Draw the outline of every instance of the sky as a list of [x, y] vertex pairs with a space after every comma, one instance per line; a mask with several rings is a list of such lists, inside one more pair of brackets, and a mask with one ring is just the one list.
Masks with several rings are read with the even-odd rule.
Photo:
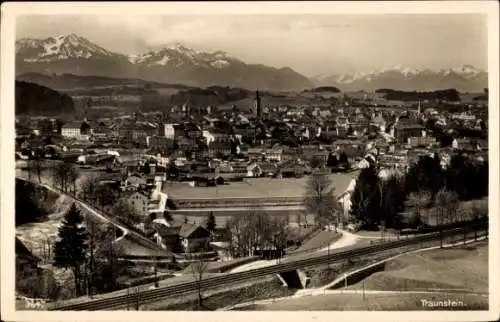
[[221, 15], [191, 16], [143, 15], [139, 16], [55, 15], [22, 16], [17, 19], [16, 38], [42, 38], [73, 33], [84, 37], [106, 49], [126, 54], [138, 54], [170, 43], [179, 42], [195, 50], [214, 51], [221, 50], [248, 63], [259, 63], [279, 68], [287, 66], [309, 77], [321, 74], [338, 74], [369, 71], [396, 66], [402, 66], [420, 69], [428, 68], [433, 69], [456, 68], [468, 64], [487, 71], [487, 17], [477, 14], [412, 14], [345, 15]]

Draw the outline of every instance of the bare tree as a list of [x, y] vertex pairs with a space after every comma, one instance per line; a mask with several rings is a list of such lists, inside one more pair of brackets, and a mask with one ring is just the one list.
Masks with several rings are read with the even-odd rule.
[[134, 208], [132, 208], [126, 200], [122, 198], [117, 201], [113, 206], [111, 210], [111, 213], [125, 223], [130, 226], [134, 226], [140, 223], [142, 219], [136, 212]]
[[431, 197], [430, 193], [426, 191], [421, 191], [417, 192], [413, 192], [409, 194], [407, 199], [405, 203], [407, 207], [410, 207], [414, 209], [417, 220], [420, 224], [422, 221], [422, 209], [426, 206], [427, 206], [430, 201]]
[[41, 184], [41, 177], [43, 170], [43, 161], [41, 158], [37, 158], [33, 160], [33, 168], [34, 172], [37, 177], [39, 184]]
[[97, 197], [97, 193], [99, 184], [99, 180], [97, 176], [93, 174], [88, 174], [90, 175], [84, 176], [80, 182], [80, 197], [86, 201], [91, 203], [94, 207], [96, 205]]
[[65, 162], [56, 168], [54, 174], [55, 183], [59, 186], [62, 191], [66, 193], [68, 192], [68, 188], [72, 187], [74, 193], [76, 182], [77, 177], [78, 179], [78, 175], [73, 165]]
[[196, 283], [198, 298], [198, 307], [202, 307], [203, 305], [202, 300], [203, 302], [202, 291], [202, 283], [204, 275], [206, 272], [208, 268], [208, 263], [203, 257], [203, 253], [201, 253], [199, 259], [190, 265], [190, 269]]
[[445, 188], [443, 188], [437, 192], [435, 199], [437, 219], [440, 233], [440, 247], [444, 246], [443, 245], [443, 237], [442, 233], [445, 217], [450, 224], [450, 218], [452, 213], [455, 212], [456, 214], [456, 209], [458, 201], [456, 194], [454, 194]]
[[309, 212], [314, 214], [318, 225], [323, 225], [331, 220], [333, 212], [338, 208], [334, 195], [335, 189], [331, 186], [331, 182], [326, 173], [317, 172], [312, 174], [308, 179], [304, 200], [306, 208]]
[[226, 225], [226, 226], [230, 234], [230, 242], [232, 253], [238, 256], [252, 256], [255, 254], [256, 248], [262, 249], [272, 244], [275, 232], [272, 223], [268, 214], [258, 209], [254, 209], [242, 216], [234, 216]]

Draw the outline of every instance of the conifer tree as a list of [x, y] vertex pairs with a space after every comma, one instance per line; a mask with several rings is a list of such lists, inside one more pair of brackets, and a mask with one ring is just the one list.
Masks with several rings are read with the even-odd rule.
[[74, 203], [66, 214], [59, 229], [58, 240], [54, 245], [54, 266], [72, 270], [74, 277], [76, 297], [81, 294], [80, 281], [81, 283], [81, 267], [86, 258], [87, 242], [88, 237], [86, 229], [83, 226], [83, 217]]
[[374, 229], [379, 224], [381, 219], [380, 186], [380, 180], [376, 170], [373, 166], [371, 167], [362, 169], [356, 181], [356, 185], [352, 194], [351, 195], [351, 204], [350, 215], [363, 225], [363, 227], [369, 229]]
[[209, 232], [213, 232], [215, 231], [216, 223], [215, 217], [213, 213], [214, 212], [210, 212], [207, 218], [206, 227], [207, 225], [207, 230], [211, 231]]

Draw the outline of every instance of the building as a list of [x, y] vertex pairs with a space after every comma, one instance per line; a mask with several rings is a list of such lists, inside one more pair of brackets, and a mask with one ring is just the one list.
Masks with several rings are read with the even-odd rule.
[[396, 141], [400, 143], [402, 143], [407, 142], [408, 138], [413, 137], [423, 137], [422, 132], [426, 129], [421, 125], [417, 124], [403, 123], [396, 123], [393, 130], [393, 135]]
[[56, 134], [60, 133], [59, 132], [59, 123], [56, 119], [52, 119], [44, 118], [39, 120], [35, 123], [33, 128], [34, 128], [33, 132], [35, 135], [48, 136]]
[[333, 143], [334, 151], [339, 152], [343, 152], [350, 158], [356, 158], [364, 156], [366, 149], [365, 145], [362, 141], [354, 140], [338, 140]]
[[159, 135], [162, 135], [167, 138], [173, 139], [176, 137], [175, 134], [175, 125], [177, 124], [163, 124], [163, 130], [162, 134], [160, 131]]
[[171, 151], [174, 147], [174, 139], [169, 137], [163, 136], [150, 136], [152, 137], [147, 137], [147, 145], [150, 149], [158, 151], [165, 152]]
[[228, 156], [231, 154], [231, 143], [229, 142], [212, 142], [208, 147], [208, 154], [210, 158], [214, 158]]
[[418, 147], [427, 147], [436, 144], [437, 141], [435, 137], [426, 137], [421, 136], [417, 137], [409, 137], [407, 141], [408, 145], [409, 145], [413, 148]]
[[151, 123], [147, 122], [140, 122], [142, 123], [136, 122], [138, 123], [132, 123], [120, 125], [118, 128], [118, 136], [121, 143], [137, 143], [146, 144], [146, 138], [149, 136], [153, 136], [157, 135], [157, 129], [155, 125]]
[[83, 122], [79, 122], [77, 121], [64, 124], [61, 129], [61, 135], [65, 137], [71, 138], [84, 139], [89, 139], [93, 132], [92, 128], [91, 128], [89, 123], [85, 120]]
[[264, 151], [265, 159], [270, 161], [281, 162], [282, 158], [283, 150], [280, 148], [275, 147], [277, 148], [267, 149]]
[[458, 150], [469, 151], [473, 151], [478, 150], [478, 147], [474, 140], [469, 139], [465, 138], [463, 139], [454, 139], [452, 143], [452, 148]]
[[168, 227], [158, 225], [154, 228], [158, 231], [155, 235], [157, 239], [157, 243], [162, 246], [162, 247], [174, 252], [190, 253], [199, 252], [207, 249], [209, 244], [211, 235], [209, 231], [202, 226], [188, 223], [185, 223], [179, 226]]

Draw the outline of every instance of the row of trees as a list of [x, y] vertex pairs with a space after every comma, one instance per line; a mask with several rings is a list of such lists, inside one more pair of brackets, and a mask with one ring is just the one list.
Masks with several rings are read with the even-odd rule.
[[[452, 157], [450, 163], [446, 169], [442, 169], [440, 159], [437, 155], [433, 157], [422, 157], [416, 164], [412, 165], [406, 175], [399, 175], [395, 174], [384, 180], [379, 177], [378, 169], [374, 166], [361, 170], [356, 182], [355, 188], [351, 196], [351, 205], [350, 214], [352, 218], [361, 223], [364, 229], [376, 229], [382, 226], [388, 228], [415, 227], [422, 224], [422, 213], [426, 208], [434, 207], [436, 217], [441, 225], [455, 221], [462, 221], [466, 215], [458, 210], [460, 201], [478, 199], [488, 195], [488, 162], [477, 162], [460, 154]], [[413, 215], [405, 218], [399, 215], [407, 209], [411, 210]]]
[[406, 183], [405, 188], [407, 193], [422, 191], [429, 191], [434, 199], [438, 191], [444, 188], [457, 193], [460, 200], [468, 200], [477, 199], [488, 195], [489, 167], [488, 161], [477, 161], [463, 154], [459, 154], [452, 156], [448, 165], [443, 169], [439, 156], [437, 154], [433, 157], [421, 157], [418, 162], [410, 168], [406, 176]]
[[229, 247], [229, 251], [233, 257], [255, 256], [261, 250], [273, 248], [277, 250], [282, 250], [286, 247], [287, 239], [287, 224], [278, 218], [270, 216], [263, 211], [257, 209], [244, 215], [232, 217], [226, 224], [226, 228], [228, 233]]
[[58, 233], [58, 239], [54, 245], [54, 266], [71, 270], [74, 278], [75, 296], [86, 294], [92, 295], [96, 292], [107, 292], [117, 289], [117, 278], [126, 268], [124, 265], [117, 261], [115, 256], [116, 250], [113, 244], [113, 240], [116, 235], [113, 228], [106, 226], [97, 225], [90, 221], [86, 221], [74, 203], [65, 215]]

